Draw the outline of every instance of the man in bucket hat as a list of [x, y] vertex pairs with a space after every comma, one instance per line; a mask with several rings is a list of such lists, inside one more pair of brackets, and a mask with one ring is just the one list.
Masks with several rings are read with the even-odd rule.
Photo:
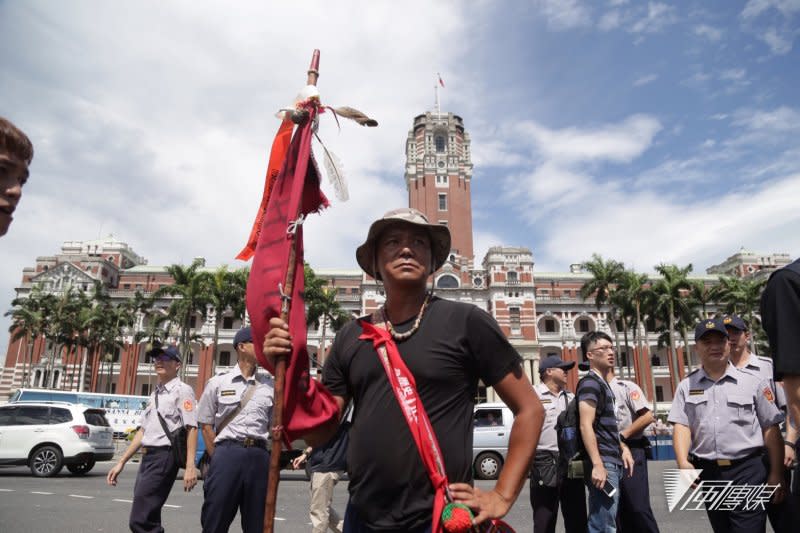
[[[348, 324], [337, 334], [323, 369], [323, 380], [339, 404], [341, 412], [351, 398], [356, 405], [350, 432], [348, 464], [350, 498], [345, 517], [344, 532], [394, 531], [421, 532], [436, 531], [441, 521], [431, 513], [444, 497], [442, 486], [434, 487], [427, 460], [421, 460], [421, 446], [409, 428], [429, 418], [450, 484], [446, 491], [452, 499], [473, 509], [476, 522], [504, 516], [519, 494], [535, 449], [543, 420], [543, 408], [521, 366], [521, 360], [491, 316], [475, 306], [436, 298], [427, 291], [428, 277], [444, 264], [450, 251], [450, 235], [447, 227], [429, 223], [422, 213], [411, 208], [390, 211], [371, 225], [366, 240], [355, 253], [362, 270], [384, 284], [386, 300], [380, 311]], [[494, 388], [515, 414], [506, 462], [494, 489], [485, 492], [472, 487], [472, 416], [474, 399], [479, 381]], [[266, 358], [289, 354], [291, 344], [287, 325], [278, 319], [273, 319], [263, 347]], [[335, 427], [306, 439], [313, 445], [329, 438]], [[402, 393], [403, 402], [411, 402], [414, 415], [406, 417], [398, 402]], [[376, 334], [387, 340], [382, 352]], [[388, 361], [403, 360], [391, 370]]]

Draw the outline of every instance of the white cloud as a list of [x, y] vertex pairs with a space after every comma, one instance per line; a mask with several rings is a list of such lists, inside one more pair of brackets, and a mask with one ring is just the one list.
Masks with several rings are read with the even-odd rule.
[[771, 111], [744, 109], [738, 110], [735, 114], [733, 121], [734, 125], [747, 128], [749, 130], [766, 134], [782, 134], [800, 131], [800, 111], [786, 106], [782, 106]]
[[604, 13], [600, 18], [598, 22], [598, 28], [603, 31], [609, 31], [619, 28], [623, 23], [623, 16], [621, 12], [617, 10], [611, 10], [611, 11]]
[[647, 74], [636, 79], [633, 83], [634, 86], [637, 87], [643, 86], [651, 83], [657, 80], [659, 76], [656, 74]]
[[718, 28], [705, 24], [697, 24], [693, 29], [695, 35], [702, 37], [709, 40], [713, 42], [717, 42], [721, 40], [723, 32]]
[[[800, 0], [749, 0], [741, 12], [740, 16], [744, 29], [753, 34], [768, 46], [773, 55], [785, 55], [792, 50], [794, 41], [800, 33], [794, 21], [794, 16], [800, 12]], [[765, 24], [765, 19], [770, 21]]]
[[769, 27], [759, 36], [769, 47], [772, 53], [779, 55], [783, 55], [788, 53], [792, 50], [794, 37], [798, 34], [795, 32], [782, 31], [774, 27]]
[[778, 11], [785, 17], [790, 17], [794, 14], [800, 11], [800, 0], [749, 0], [743, 9], [740, 15], [743, 19], [753, 19], [758, 17], [770, 9], [774, 9]]
[[630, 31], [637, 34], [656, 33], [663, 31], [668, 26], [674, 24], [677, 20], [676, 11], [674, 7], [664, 3], [656, 2], [649, 2], [647, 8], [647, 12], [631, 26]]
[[549, 27], [555, 30], [564, 30], [589, 26], [591, 23], [591, 16], [589, 8], [580, 0], [538, 0], [538, 4], [547, 20]]

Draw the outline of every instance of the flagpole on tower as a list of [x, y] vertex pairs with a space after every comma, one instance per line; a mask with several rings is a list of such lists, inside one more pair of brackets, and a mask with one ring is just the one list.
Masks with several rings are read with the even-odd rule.
[[439, 93], [439, 85], [444, 89], [445, 85], [441, 77], [440, 73], [437, 72], [437, 80], [434, 86], [435, 94], [435, 110], [437, 115], [441, 115], [441, 111]]

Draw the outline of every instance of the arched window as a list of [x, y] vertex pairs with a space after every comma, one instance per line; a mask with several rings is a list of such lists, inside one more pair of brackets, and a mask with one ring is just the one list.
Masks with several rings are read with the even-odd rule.
[[435, 144], [435, 149], [437, 153], [444, 153], [446, 148], [446, 139], [444, 135], [436, 135], [435, 140], [434, 138]]
[[442, 289], [456, 289], [460, 286], [458, 280], [454, 275], [446, 274], [439, 277], [436, 283], [436, 287]]

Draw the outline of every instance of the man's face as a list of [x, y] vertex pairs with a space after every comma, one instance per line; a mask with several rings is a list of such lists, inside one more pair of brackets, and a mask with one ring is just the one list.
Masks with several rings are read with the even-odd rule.
[[154, 363], [156, 375], [163, 379], [164, 383], [165, 383], [176, 377], [180, 366], [180, 363], [176, 361], [172, 358], [162, 354], [154, 357]]
[[10, 155], [4, 149], [0, 148], [0, 236], [5, 235], [13, 219], [13, 213], [21, 197], [22, 191], [22, 187], [28, 179], [28, 168], [26, 163], [21, 161]]
[[731, 353], [738, 354], [743, 353], [747, 348], [749, 340], [749, 332], [739, 330], [735, 328], [727, 327], [728, 337], [728, 341]]
[[696, 350], [703, 364], [721, 364], [727, 361], [729, 353], [728, 338], [720, 332], [713, 331], [707, 333], [696, 342]]
[[606, 339], [601, 338], [588, 346], [587, 357], [592, 365], [603, 373], [614, 367], [614, 353], [613, 344]]
[[237, 351], [239, 359], [245, 362], [252, 363], [256, 361], [256, 358], [254, 349], [254, 345], [252, 341], [242, 342], [237, 345]]
[[377, 268], [384, 283], [394, 281], [407, 282], [426, 283], [431, 265], [431, 243], [429, 235], [425, 229], [409, 224], [399, 223], [388, 228], [382, 233], [377, 242]]
[[557, 386], [562, 387], [566, 386], [567, 380], [567, 375], [565, 370], [558, 367], [547, 369], [548, 374]]

